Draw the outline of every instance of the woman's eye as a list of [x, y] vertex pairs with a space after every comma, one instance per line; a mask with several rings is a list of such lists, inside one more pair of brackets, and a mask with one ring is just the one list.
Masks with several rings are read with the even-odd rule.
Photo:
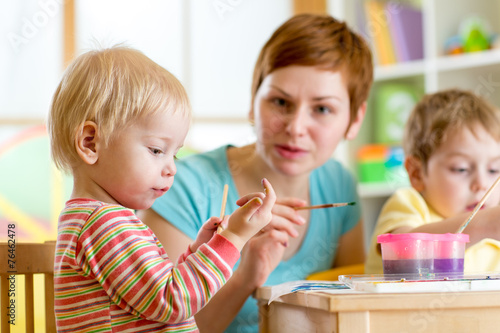
[[323, 106], [319, 106], [315, 108], [315, 111], [321, 114], [327, 114], [332, 112], [332, 111], [329, 107]]
[[284, 99], [280, 98], [274, 98], [272, 101], [274, 105], [275, 105], [279, 107], [285, 107], [289, 104]]

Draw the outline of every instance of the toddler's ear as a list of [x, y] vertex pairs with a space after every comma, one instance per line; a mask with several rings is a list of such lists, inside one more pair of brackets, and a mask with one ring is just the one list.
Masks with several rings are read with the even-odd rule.
[[82, 125], [81, 125], [76, 135], [75, 140], [75, 146], [78, 154], [83, 161], [87, 164], [96, 164], [98, 157], [97, 148], [96, 150], [97, 142], [97, 124], [92, 121], [87, 121]]
[[421, 160], [415, 157], [410, 155], [405, 158], [405, 167], [407, 171], [411, 185], [416, 191], [420, 192], [424, 191], [424, 184], [423, 180], [424, 172], [424, 166]]

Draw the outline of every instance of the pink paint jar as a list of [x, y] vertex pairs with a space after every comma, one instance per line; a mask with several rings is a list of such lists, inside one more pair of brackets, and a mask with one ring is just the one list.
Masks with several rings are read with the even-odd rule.
[[381, 249], [383, 264], [384, 274], [418, 274], [441, 273], [463, 273], [464, 269], [464, 259], [465, 245], [469, 240], [469, 235], [465, 234], [452, 234], [407, 233], [403, 234], [385, 234], [377, 236], [377, 242], [381, 244]]

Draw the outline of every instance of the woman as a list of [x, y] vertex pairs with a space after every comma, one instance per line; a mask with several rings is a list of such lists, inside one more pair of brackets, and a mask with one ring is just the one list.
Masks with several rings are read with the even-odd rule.
[[219, 216], [223, 184], [229, 184], [227, 213], [235, 210], [238, 193], [248, 193], [260, 190], [260, 179], [265, 177], [273, 184], [278, 198], [273, 210], [273, 220], [263, 231], [246, 244], [238, 267], [229, 281], [195, 317], [201, 332], [258, 332], [258, 315], [255, 300], [250, 297], [254, 290], [265, 283], [271, 285], [305, 278], [312, 273], [334, 267], [363, 262], [364, 254], [360, 205], [314, 210], [294, 210], [295, 207], [336, 202], [359, 201], [356, 192], [356, 185], [350, 173], [331, 157], [340, 141], [355, 138], [361, 126], [366, 110], [366, 102], [373, 77], [372, 57], [367, 44], [344, 24], [329, 16], [302, 14], [290, 19], [277, 29], [262, 49], [254, 71], [249, 118], [254, 127], [257, 139], [254, 144], [242, 147], [224, 146], [213, 151], [185, 158], [177, 163], [178, 170], [175, 186], [153, 205], [152, 209], [141, 213], [140, 218], [152, 228], [171, 257], [176, 258], [195, 237], [199, 227], [211, 216]]

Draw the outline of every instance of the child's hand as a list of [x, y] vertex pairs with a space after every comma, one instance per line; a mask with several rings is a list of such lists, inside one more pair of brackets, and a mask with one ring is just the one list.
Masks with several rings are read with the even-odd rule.
[[224, 221], [218, 217], [212, 217], [206, 222], [202, 226], [197, 235], [196, 240], [189, 246], [192, 253], [196, 252], [199, 247], [204, 243], [208, 242], [214, 235], [217, 230], [218, 226], [223, 223], [223, 224], [227, 224], [227, 220], [230, 216], [225, 216]]
[[265, 190], [265, 194], [260, 192], [249, 194], [240, 198], [237, 202], [241, 207], [231, 214], [227, 228], [220, 233], [234, 244], [240, 251], [248, 240], [258, 232], [270, 222], [272, 218], [272, 214], [271, 211], [276, 200], [276, 196], [274, 190], [269, 182], [265, 179], [262, 180]]

